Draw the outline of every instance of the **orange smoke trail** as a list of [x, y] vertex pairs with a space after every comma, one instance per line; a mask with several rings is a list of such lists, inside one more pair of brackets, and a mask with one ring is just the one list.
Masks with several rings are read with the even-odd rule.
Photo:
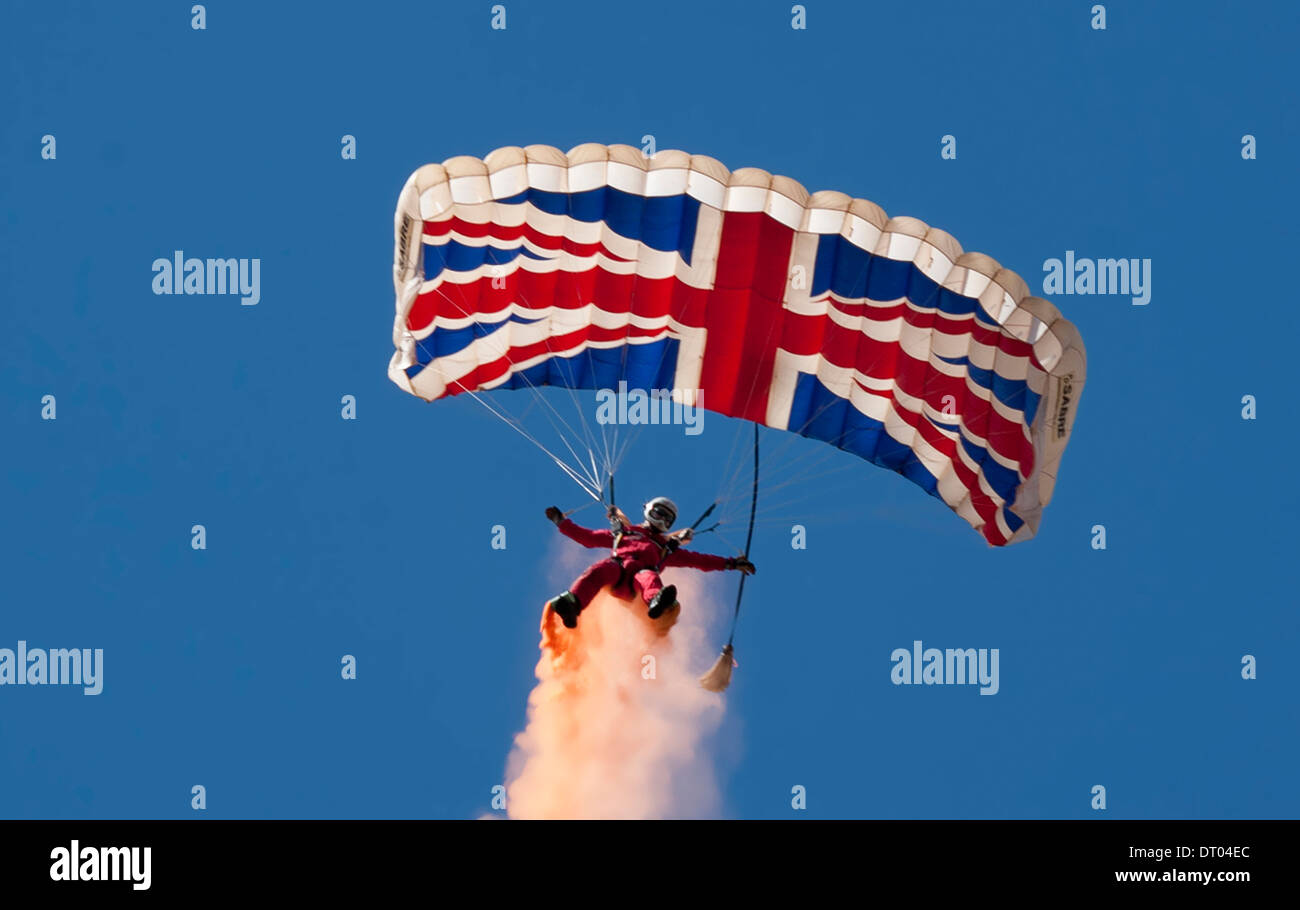
[[624, 602], [605, 588], [581, 614], [577, 630], [569, 630], [547, 609], [542, 617], [542, 656], [536, 668], [538, 683], [529, 697], [527, 728], [518, 735], [507, 765], [507, 808], [511, 818], [714, 818], [720, 810], [715, 768], [703, 742], [722, 720], [723, 700], [699, 687], [697, 677], [714, 659], [702, 620], [707, 611], [702, 584], [692, 576], [668, 573], [664, 576], [678, 585], [684, 616], [675, 608], [656, 621], [649, 620], [639, 598]]

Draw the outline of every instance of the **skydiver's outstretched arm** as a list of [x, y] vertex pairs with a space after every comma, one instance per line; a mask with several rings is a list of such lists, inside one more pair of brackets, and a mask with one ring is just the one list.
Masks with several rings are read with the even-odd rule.
[[546, 510], [546, 517], [556, 524], [561, 533], [583, 546], [590, 548], [609, 548], [613, 546], [614, 536], [612, 532], [607, 530], [593, 530], [582, 527], [564, 517], [557, 507], [552, 506]]
[[675, 549], [665, 560], [664, 565], [698, 569], [705, 571], [714, 571], [736, 569], [743, 571], [747, 574], [753, 574], [756, 570], [752, 563], [743, 557], [726, 557], [682, 549]]

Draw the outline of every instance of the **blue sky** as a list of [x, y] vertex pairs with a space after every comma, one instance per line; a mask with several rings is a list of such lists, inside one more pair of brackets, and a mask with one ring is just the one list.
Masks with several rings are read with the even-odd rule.
[[[392, 211], [405, 177], [420, 164], [506, 145], [655, 142], [860, 196], [943, 228], [1023, 274], [1040, 294], [1043, 260], [1064, 255], [1151, 258], [1154, 290], [1145, 308], [1120, 297], [1056, 297], [1087, 343], [1090, 375], [1055, 496], [1036, 540], [995, 551], [942, 505], [899, 477], [835, 452], [830, 476], [791, 483], [799, 504], [759, 525], [738, 645], [741, 663], [716, 746], [727, 814], [734, 817], [1091, 818], [1090, 788], [1105, 785], [1112, 818], [1295, 817], [1300, 810], [1293, 523], [1299, 504], [1288, 461], [1297, 439], [1287, 339], [1298, 326], [1287, 292], [1255, 293], [1286, 267], [1296, 240], [1295, 4], [1111, 3], [1106, 31], [1091, 30], [1087, 3], [809, 4], [807, 31], [792, 31], [788, 3], [663, 3], [654, 11], [597, 3], [507, 3], [508, 29], [491, 31], [489, 3], [209, 4], [206, 32], [189, 28], [188, 4], [26, 3], [0, 11], [0, 646], [104, 648], [104, 693], [92, 698], [62, 687], [0, 688], [0, 817], [190, 817], [190, 786], [206, 786], [210, 817], [474, 817], [486, 808], [523, 715], [536, 657], [536, 618], [556, 545], [542, 508], [580, 505], [580, 494], [553, 466], [469, 400], [423, 404], [390, 384]], [[668, 492], [690, 513], [705, 506], [729, 465], [735, 425], [710, 413], [700, 438], [665, 432], [629, 457], [618, 479], [622, 501]], [[174, 252], [262, 259], [262, 302], [151, 294], [151, 262]], [[1001, 690], [891, 685], [889, 653], [912, 643], [1000, 649]], [[339, 655], [358, 655], [359, 679], [339, 680]], [[791, 522], [808, 527], [808, 550], [790, 548]], [[807, 812], [790, 810], [791, 786], [808, 788]], [[190, 549], [192, 524], [207, 526], [208, 550]], [[357, 160], [339, 158], [341, 135], [357, 136]], [[940, 160], [942, 135], [957, 136], [958, 159]], [[356, 396], [358, 420], [340, 420], [341, 396]], [[489, 548], [493, 524], [507, 526], [507, 550]], [[1241, 159], [1242, 135], [1257, 136], [1258, 160]], [[40, 419], [43, 395], [57, 396], [57, 421]], [[1244, 654], [1258, 658], [1258, 680], [1240, 678]], [[1258, 420], [1240, 418], [1246, 394], [1258, 396]], [[57, 159], [41, 160], [42, 135], [56, 136]], [[1107, 550], [1091, 548], [1093, 525], [1106, 525]], [[798, 439], [790, 457], [824, 454]]]

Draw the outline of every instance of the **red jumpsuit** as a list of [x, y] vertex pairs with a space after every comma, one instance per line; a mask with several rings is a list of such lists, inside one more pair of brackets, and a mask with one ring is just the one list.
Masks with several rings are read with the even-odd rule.
[[609, 530], [590, 530], [566, 519], [557, 525], [563, 534], [587, 548], [611, 548], [614, 555], [589, 567], [575, 582], [570, 589], [578, 601], [579, 610], [584, 609], [602, 587], [616, 584], [625, 572], [630, 575], [638, 592], [647, 604], [663, 587], [658, 571], [660, 566], [676, 566], [711, 571], [733, 568], [731, 558], [681, 549], [671, 549], [667, 536], [646, 525], [631, 526], [622, 531], [616, 547], [614, 532]]

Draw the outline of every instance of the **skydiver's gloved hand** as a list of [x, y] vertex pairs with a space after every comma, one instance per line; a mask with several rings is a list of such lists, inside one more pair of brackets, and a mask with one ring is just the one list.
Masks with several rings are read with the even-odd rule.
[[737, 569], [748, 575], [753, 575], [757, 572], [754, 564], [744, 557], [730, 558], [728, 568]]
[[670, 551], [674, 552], [678, 549], [685, 543], [690, 541], [693, 537], [693, 529], [687, 528], [667, 535], [667, 545]]
[[563, 513], [561, 511], [558, 507], [553, 506], [546, 509], [545, 514], [547, 518], [558, 526], [564, 519]]

